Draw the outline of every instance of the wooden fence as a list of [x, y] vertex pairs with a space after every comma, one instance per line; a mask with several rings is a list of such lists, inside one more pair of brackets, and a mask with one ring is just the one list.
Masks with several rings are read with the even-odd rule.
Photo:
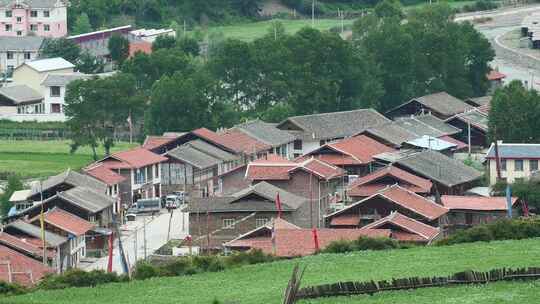
[[371, 295], [378, 292], [387, 291], [402, 290], [433, 287], [444, 287], [453, 285], [472, 284], [481, 284], [498, 281], [527, 280], [531, 280], [540, 279], [540, 267], [529, 267], [531, 268], [508, 269], [509, 268], [495, 269], [487, 272], [467, 271], [456, 273], [447, 277], [414, 277], [379, 281], [357, 282], [342, 282], [301, 288], [296, 294], [295, 301], [300, 299], [324, 297], [367, 294]]

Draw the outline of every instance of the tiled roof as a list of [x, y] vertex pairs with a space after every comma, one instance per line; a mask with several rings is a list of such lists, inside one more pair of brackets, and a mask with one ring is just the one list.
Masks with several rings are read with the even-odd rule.
[[373, 109], [359, 109], [357, 110], [307, 115], [290, 117], [277, 125], [277, 128], [284, 129], [290, 124], [294, 125], [302, 131], [306, 138], [313, 138], [317, 140], [322, 139], [329, 139], [352, 136], [359, 133], [363, 130], [379, 124], [386, 123], [391, 121]]
[[[486, 211], [507, 211], [507, 204], [506, 197], [488, 197], [468, 196], [464, 196], [442, 195], [441, 200], [442, 204], [447, 208], [451, 210], [463, 210]], [[512, 197], [512, 205], [515, 205], [518, 200], [518, 197]]]
[[73, 187], [84, 187], [93, 190], [93, 191], [105, 194], [107, 189], [106, 184], [95, 178], [91, 176], [84, 174], [79, 173], [70, 169], [69, 169], [55, 176], [50, 177], [45, 180], [40, 184], [35, 182], [32, 186], [32, 196], [38, 195], [41, 190], [46, 191], [62, 184], [67, 184]]
[[43, 95], [28, 86], [23, 84], [24, 85], [14, 85], [10, 86], [0, 87], [0, 96], [3, 96], [8, 99], [12, 101], [14, 105], [25, 104], [37, 103], [43, 101]]
[[[413, 186], [412, 188], [407, 185], [399, 185], [402, 187], [406, 188], [411, 191], [419, 193], [428, 193], [431, 191], [432, 183], [428, 180], [410, 173], [406, 171], [391, 165], [380, 169], [358, 179], [349, 187], [348, 194], [352, 196], [368, 196], [385, 187], [384, 182], [377, 182], [380, 180], [390, 176]], [[366, 194], [366, 190], [374, 191], [367, 195]], [[375, 187], [368, 188], [371, 186], [377, 186]]]
[[438, 152], [426, 150], [421, 152], [415, 153], [396, 161], [396, 164], [409, 170], [416, 174], [437, 182], [446, 186], [450, 187], [474, 181], [482, 177], [482, 173], [472, 168], [467, 166], [460, 161], [451, 158]]
[[204, 128], [200, 128], [192, 131], [190, 132], [195, 135], [208, 141], [223, 147], [231, 151], [233, 151], [237, 153], [243, 151], [236, 149], [239, 147], [237, 147], [229, 141], [225, 139], [219, 134], [208, 129]]
[[447, 213], [447, 209], [430, 200], [425, 198], [398, 185], [394, 185], [388, 187], [383, 190], [364, 199], [350, 205], [345, 208], [328, 215], [327, 217], [331, 218], [348, 210], [356, 207], [375, 198], [382, 198], [390, 201], [429, 220], [434, 220]]
[[296, 162], [292, 162], [275, 155], [276, 154], [268, 154], [267, 159], [259, 159], [249, 163], [246, 172], [246, 178], [252, 180], [289, 180], [294, 171], [303, 170], [309, 173], [316, 175], [318, 178], [328, 180], [343, 175], [344, 171], [340, 168], [334, 166], [314, 158], [310, 158]]
[[123, 151], [115, 153], [108, 157], [109, 158], [116, 159], [127, 164], [132, 168], [139, 168], [158, 163], [163, 162], [168, 159], [164, 157], [147, 150], [141, 147], [138, 147], [133, 149]]
[[445, 92], [436, 93], [412, 99], [412, 101], [416, 101], [418, 102], [427, 108], [444, 115], [449, 116], [466, 111], [471, 109], [472, 107], [461, 100], [452, 96]]
[[401, 144], [407, 141], [418, 137], [418, 135], [402, 127], [394, 122], [388, 122], [390, 123], [381, 124], [363, 131], [364, 132], [359, 133], [368, 136], [373, 137], [377, 140], [387, 142], [391, 144], [396, 148], [401, 146]]
[[492, 97], [493, 96], [481, 96], [483, 97], [470, 98], [466, 100], [470, 102], [468, 103], [472, 103], [475, 106], [480, 106], [491, 103]]
[[56, 196], [69, 202], [81, 208], [94, 213], [98, 212], [108, 207], [109, 207], [115, 203], [115, 199], [105, 194], [99, 193], [96, 192], [84, 187], [76, 187], [66, 191], [58, 193], [50, 199], [54, 199]]
[[28, 287], [33, 285], [43, 278], [44, 275], [48, 273], [54, 273], [54, 270], [44, 265], [40, 262], [32, 258], [30, 258], [20, 253], [5, 246], [0, 245], [0, 280], [7, 282], [12, 282]]
[[165, 155], [187, 163], [193, 166], [202, 170], [217, 165], [222, 161], [196, 149], [188, 145], [183, 145], [170, 150]]
[[230, 161], [236, 160], [238, 157], [233, 154], [206, 142], [202, 140], [196, 139], [185, 144], [189, 146], [190, 146], [215, 158], [217, 158], [225, 162]]
[[489, 119], [488, 114], [484, 112], [478, 108], [462, 113], [456, 115], [446, 120], [450, 123], [455, 119], [460, 120], [466, 124], [470, 123], [472, 126], [477, 128], [487, 133], [488, 127], [488, 123]]
[[241, 131], [232, 129], [227, 131], [224, 133], [219, 134], [220, 140], [222, 142], [226, 145], [233, 148], [236, 152], [242, 152], [248, 154], [252, 154], [271, 149], [271, 146], [260, 141], [252, 137]]
[[[18, 251], [26, 253], [27, 255], [31, 255], [37, 258], [42, 258], [43, 254], [42, 248], [24, 240], [25, 239], [18, 238], [5, 232], [0, 232], [0, 244], [9, 247]], [[50, 252], [47, 253], [48, 257], [51, 258], [55, 256]]]
[[[388, 229], [392, 229], [392, 235], [396, 234], [395, 235], [397, 239], [402, 241], [421, 240], [428, 242], [432, 240], [440, 234], [440, 229], [420, 222], [401, 214], [398, 212], [393, 212], [386, 217], [380, 219], [363, 227], [365, 229]], [[419, 236], [420, 238], [415, 238], [403, 233], [395, 233], [393, 228], [387, 227], [390, 226], [396, 226], [400, 228], [405, 232], [413, 234]]]
[[[17, 220], [4, 226], [9, 229], [14, 229], [22, 232], [35, 238], [42, 238], [41, 228], [34, 225], [21, 220]], [[68, 241], [67, 238], [61, 236], [49, 231], [45, 231], [45, 240], [48, 245], [55, 247], [60, 245]]]
[[456, 145], [455, 149], [457, 150], [461, 150], [467, 148], [468, 146], [467, 144], [461, 141], [446, 135], [444, 136], [442, 136], [438, 138]]
[[445, 135], [451, 135], [459, 133], [461, 130], [451, 125], [446, 123], [442, 120], [435, 117], [429, 114], [422, 115], [407, 117], [401, 117], [396, 119], [394, 123], [401, 127], [405, 129], [409, 132], [416, 135], [416, 138], [425, 135], [427, 135], [435, 137], [439, 137]]
[[174, 136], [147, 136], [142, 146], [144, 148], [148, 150], [152, 150], [152, 149], [160, 147], [173, 141], [178, 137]]
[[86, 173], [103, 182], [110, 186], [120, 183], [126, 179], [126, 178], [110, 169], [102, 163], [99, 163], [85, 169], [84, 169]]
[[[371, 138], [364, 135], [358, 135], [360, 136], [350, 137], [334, 143], [329, 143], [307, 154], [308, 155], [312, 155], [328, 163], [335, 165], [339, 165], [350, 162], [352, 164], [367, 164], [373, 161], [372, 156], [378, 154], [385, 152], [390, 152], [395, 150]], [[334, 151], [338, 154], [344, 155], [349, 157], [344, 159], [343, 157], [335, 154], [333, 158], [325, 154], [318, 153], [325, 149], [329, 149]]]
[[330, 225], [333, 226], [358, 226], [360, 222], [360, 215], [358, 214], [342, 214], [344, 215], [340, 215], [333, 217], [332, 217]]
[[346, 172], [340, 168], [330, 164], [318, 159], [311, 158], [299, 163], [298, 167], [291, 170], [297, 170], [302, 169], [314, 174], [323, 179], [328, 180], [338, 177], [343, 176]]
[[274, 147], [289, 143], [295, 140], [295, 137], [288, 132], [278, 129], [275, 124], [267, 123], [260, 120], [254, 120], [236, 126], [233, 128], [240, 130], [250, 136], [268, 145]]
[[45, 222], [50, 224], [74, 235], [79, 236], [84, 235], [88, 231], [95, 227], [93, 224], [85, 220], [63, 210], [59, 208], [54, 208], [46, 213], [44, 217]]
[[80, 73], [74, 73], [62, 74], [50, 73], [52, 74], [47, 74], [47, 75], [41, 84], [48, 87], [53, 86], [65, 86], [71, 82], [77, 80], [85, 79], [89, 79], [96, 76], [90, 75], [88, 75]]
[[6, 52], [7, 51], [32, 51], [37, 52], [40, 50], [42, 43], [45, 38], [37, 36], [32, 36], [12, 37], [6, 36], [4, 37], [0, 37], [0, 51]]
[[[500, 158], [513, 159], [540, 159], [540, 144], [532, 144], [510, 143], [498, 143], [498, 153]], [[495, 153], [494, 144], [492, 144], [487, 153], [485, 158], [495, 158]]]
[[487, 79], [491, 81], [494, 80], [499, 80], [503, 79], [507, 77], [506, 75], [500, 72], [495, 70], [492, 70], [488, 73], [487, 78]]

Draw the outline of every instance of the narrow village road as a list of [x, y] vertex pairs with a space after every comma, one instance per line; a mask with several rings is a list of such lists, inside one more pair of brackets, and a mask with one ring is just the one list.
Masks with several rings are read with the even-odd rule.
[[[148, 256], [165, 244], [167, 241], [167, 237], [170, 217], [170, 213], [164, 212], [152, 219], [151, 216], [144, 216], [147, 222], [145, 230], [140, 224], [137, 230], [132, 232], [127, 236], [122, 236], [122, 242], [130, 268], [138, 260], [144, 259], [145, 255]], [[188, 214], [183, 212], [179, 209], [175, 209], [172, 215], [170, 237], [172, 239], [183, 239], [187, 234], [188, 224]], [[83, 268], [88, 271], [96, 269], [107, 270], [108, 257], [103, 257]], [[119, 273], [123, 273], [118, 247], [118, 242], [115, 242], [114, 248], [113, 265], [113, 271]], [[144, 244], [145, 234], [146, 229], [146, 254]]]

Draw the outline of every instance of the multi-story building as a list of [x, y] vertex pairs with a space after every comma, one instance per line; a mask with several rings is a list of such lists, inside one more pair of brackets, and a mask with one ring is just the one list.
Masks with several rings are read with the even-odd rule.
[[67, 3], [61, 0], [2, 0], [0, 3], [0, 36], [18, 37], [25, 36], [32, 34], [36, 36], [57, 38], [62, 37], [67, 35]]
[[[500, 142], [498, 145], [498, 154], [500, 166], [500, 170], [501, 178], [503, 182], [513, 183], [517, 181], [529, 179], [534, 172], [538, 171], [539, 167], [540, 153], [540, 144], [527, 144], [505, 143]], [[486, 159], [488, 163], [487, 169], [490, 185], [494, 185], [497, 181], [497, 175], [496, 156], [494, 144], [492, 144], [486, 155]]]
[[33, 60], [38, 56], [38, 53], [42, 45], [44, 38], [35, 36], [28, 36], [26, 37], [0, 37], [0, 82], [11, 77], [11, 74], [13, 70], [25, 62]]

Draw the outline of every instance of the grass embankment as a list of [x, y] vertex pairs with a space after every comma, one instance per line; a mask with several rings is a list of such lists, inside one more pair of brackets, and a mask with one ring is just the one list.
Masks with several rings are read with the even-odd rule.
[[[346, 281], [376, 280], [416, 276], [448, 275], [456, 272], [472, 269], [485, 271], [494, 268], [536, 266], [540, 265], [540, 238], [516, 241], [504, 241], [488, 243], [476, 243], [450, 246], [406, 249], [402, 250], [356, 252], [348, 254], [325, 254], [294, 260], [248, 266], [217, 273], [206, 273], [184, 277], [158, 278], [119, 284], [115, 283], [94, 288], [84, 288], [37, 292], [21, 296], [0, 299], [0, 303], [27, 304], [76, 304], [105, 303], [126, 304], [211, 303], [215, 298], [224, 303], [280, 303], [283, 290], [287, 284], [294, 264], [298, 262], [308, 267], [302, 284], [309, 285]], [[530, 296], [540, 296], [539, 283], [500, 283], [483, 287], [440, 288], [429, 290], [395, 292], [371, 297], [336, 298], [320, 299], [321, 303], [342, 303], [346, 301], [357, 302], [361, 300], [376, 301], [371, 303], [500, 303], [503, 296], [505, 303], [527, 303]], [[444, 302], [452, 298], [453, 302]]]
[[[69, 153], [70, 151], [69, 141], [64, 140], [60, 141], [36, 141], [24, 140], [20, 141], [0, 140], [0, 173], [15, 173], [24, 178], [48, 176], [56, 174], [64, 170], [69, 168], [77, 170], [93, 161], [91, 148], [86, 147], [82, 147], [73, 154]], [[132, 146], [128, 143], [117, 143], [113, 149], [113, 151], [125, 150]], [[97, 153], [102, 156], [105, 152], [100, 148]]]

